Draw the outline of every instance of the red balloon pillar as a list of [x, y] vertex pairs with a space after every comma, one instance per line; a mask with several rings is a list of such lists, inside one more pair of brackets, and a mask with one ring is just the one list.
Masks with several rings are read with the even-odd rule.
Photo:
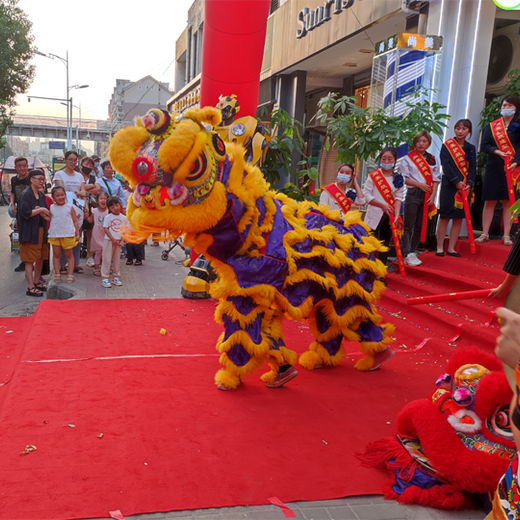
[[240, 108], [239, 116], [255, 116], [258, 103], [261, 67], [265, 43], [267, 21], [271, 0], [205, 0], [205, 5], [201, 76], [201, 95], [200, 106], [216, 106], [220, 96], [236, 94]]

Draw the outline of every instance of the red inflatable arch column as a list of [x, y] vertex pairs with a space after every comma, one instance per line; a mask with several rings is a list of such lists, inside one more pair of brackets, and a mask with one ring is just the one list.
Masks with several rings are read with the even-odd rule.
[[241, 108], [238, 117], [247, 115], [255, 116], [258, 102], [261, 67], [265, 43], [267, 19], [269, 14], [270, 0], [205, 0], [204, 28], [203, 35], [201, 76], [201, 95], [200, 106], [216, 106], [221, 95], [236, 94]]

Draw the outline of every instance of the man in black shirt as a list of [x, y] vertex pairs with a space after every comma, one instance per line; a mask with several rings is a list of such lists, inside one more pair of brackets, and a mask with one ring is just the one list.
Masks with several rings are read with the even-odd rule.
[[[17, 175], [11, 178], [11, 187], [10, 208], [12, 215], [17, 216], [17, 203], [23, 191], [30, 187], [30, 181], [28, 175], [28, 160], [24, 157], [18, 157], [15, 161], [15, 168], [17, 172]], [[22, 262], [15, 268], [15, 272], [25, 272], [25, 267], [24, 262]]]

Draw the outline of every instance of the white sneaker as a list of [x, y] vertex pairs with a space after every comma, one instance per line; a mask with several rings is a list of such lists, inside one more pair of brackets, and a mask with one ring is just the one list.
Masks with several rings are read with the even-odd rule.
[[90, 257], [88, 258], [86, 263], [87, 267], [93, 267], [95, 266], [94, 259], [93, 257]]
[[103, 279], [102, 282], [102, 286], [106, 288], [111, 288], [112, 286], [109, 280], [110, 279]]
[[418, 266], [422, 264], [422, 261], [418, 259], [417, 255], [414, 253], [409, 253], [405, 259], [404, 264], [411, 266]]
[[119, 278], [115, 277], [112, 281], [113, 284], [117, 286], [122, 286], [123, 284], [121, 280]]

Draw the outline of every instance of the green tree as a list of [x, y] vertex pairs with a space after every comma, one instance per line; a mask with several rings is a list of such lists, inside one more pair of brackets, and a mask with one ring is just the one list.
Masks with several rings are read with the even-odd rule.
[[[313, 183], [318, 177], [318, 170], [310, 165], [308, 161], [304, 156], [305, 143], [302, 136], [305, 130], [302, 124], [291, 116], [283, 109], [277, 109], [272, 112], [270, 125], [273, 136], [269, 143], [265, 161], [262, 170], [266, 179], [272, 186], [280, 180], [280, 172], [291, 180], [278, 190], [296, 200], [310, 200], [318, 202], [319, 196], [310, 194]], [[294, 161], [295, 155], [302, 157], [295, 168]], [[262, 111], [261, 115], [265, 115]]]
[[15, 97], [27, 91], [34, 77], [34, 66], [28, 64], [34, 53], [32, 45], [34, 40], [31, 30], [32, 24], [28, 19], [24, 11], [18, 7], [18, 0], [0, 0], [0, 137], [6, 134], [7, 128], [12, 122], [10, 118], [13, 114], [13, 109], [16, 105]]
[[341, 96], [336, 93], [330, 93], [318, 102], [319, 110], [315, 117], [323, 125], [327, 127], [327, 134], [325, 142], [326, 150], [330, 149], [331, 145], [338, 148], [338, 160], [347, 163], [355, 163], [356, 159], [363, 160], [375, 159], [378, 153], [386, 146], [398, 147], [403, 143], [411, 143], [415, 134], [421, 130], [426, 130], [431, 134], [442, 137], [444, 129], [450, 116], [444, 113], [446, 107], [441, 104], [429, 101], [427, 92], [419, 90], [412, 92], [405, 102], [406, 112], [401, 116], [391, 116], [384, 109], [376, 108], [361, 108], [357, 106], [355, 97]]

